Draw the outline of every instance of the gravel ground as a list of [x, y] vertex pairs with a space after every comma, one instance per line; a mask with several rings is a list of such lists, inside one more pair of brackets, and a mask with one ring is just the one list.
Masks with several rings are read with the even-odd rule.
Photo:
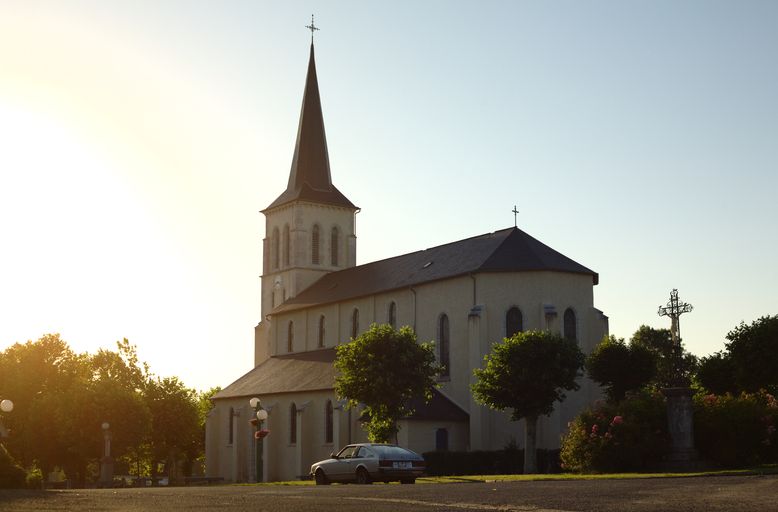
[[57, 511], [68, 510], [91, 511], [272, 511], [276, 512], [329, 511], [347, 512], [368, 510], [372, 512], [397, 511], [532, 511], [539, 512], [582, 511], [778, 511], [778, 475], [764, 476], [743, 476], [610, 480], [588, 480], [481, 483], [432, 484], [409, 486], [376, 484], [368, 486], [338, 485], [324, 487], [306, 486], [276, 486], [228, 485], [207, 487], [47, 491], [0, 491], [0, 511]]

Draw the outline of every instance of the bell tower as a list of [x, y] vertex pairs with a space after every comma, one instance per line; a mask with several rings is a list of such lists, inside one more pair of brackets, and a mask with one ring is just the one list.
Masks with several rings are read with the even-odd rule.
[[255, 330], [255, 366], [272, 354], [268, 343], [270, 326], [267, 316], [271, 311], [312, 284], [324, 274], [356, 265], [355, 214], [359, 209], [332, 184], [326, 139], [314, 57], [314, 46], [311, 42], [309, 62], [295, 147], [286, 190], [262, 211], [266, 220], [265, 237], [263, 241], [263, 271], [261, 279], [261, 319]]

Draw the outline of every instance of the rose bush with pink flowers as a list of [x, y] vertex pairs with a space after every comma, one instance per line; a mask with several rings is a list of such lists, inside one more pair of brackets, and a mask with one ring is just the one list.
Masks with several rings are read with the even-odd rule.
[[599, 402], [592, 408], [585, 411], [569, 424], [569, 432], [563, 437], [560, 457], [564, 470], [579, 472], [608, 472], [644, 470], [658, 465], [668, 448], [667, 424], [664, 397], [656, 392], [642, 392], [616, 404]]

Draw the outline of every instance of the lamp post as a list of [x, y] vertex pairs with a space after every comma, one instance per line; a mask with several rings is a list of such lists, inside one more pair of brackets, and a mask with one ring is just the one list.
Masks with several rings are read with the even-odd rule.
[[[13, 411], [14, 405], [12, 401], [8, 399], [3, 399], [0, 403], [0, 410], [4, 413], [9, 413]], [[8, 437], [8, 431], [4, 426], [2, 422], [2, 418], [0, 416], [0, 438]]]
[[256, 445], [256, 480], [258, 483], [263, 482], [264, 478], [263, 469], [263, 438], [269, 434], [269, 430], [263, 428], [264, 421], [267, 420], [268, 414], [266, 410], [262, 406], [259, 398], [254, 397], [249, 400], [249, 404], [255, 410], [255, 418], [249, 421], [256, 427], [255, 435]]
[[113, 482], [113, 460], [110, 454], [111, 452], [111, 441], [112, 435], [110, 429], [110, 424], [107, 422], [103, 422], [101, 426], [103, 432], [104, 446], [104, 455], [101, 461], [101, 485], [104, 487], [111, 487]]

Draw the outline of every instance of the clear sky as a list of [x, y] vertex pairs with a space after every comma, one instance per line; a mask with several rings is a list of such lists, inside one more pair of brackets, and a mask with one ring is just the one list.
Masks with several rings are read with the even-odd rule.
[[0, 348], [56, 331], [78, 351], [94, 351], [127, 336], [158, 375], [176, 375], [198, 390], [229, 383], [253, 367], [253, 328], [259, 320], [259, 281], [264, 220], [260, 212], [287, 186], [308, 57], [310, 14], [316, 14], [316, 58], [334, 183], [362, 210], [357, 217], [359, 264], [512, 226], [515, 203], [520, 228], [600, 274], [594, 304], [610, 317], [611, 334], [628, 338], [640, 325], [669, 326], [656, 312], [674, 287], [696, 309], [681, 319], [682, 334], [690, 351], [702, 356], [723, 348], [725, 334], [738, 323], [778, 312], [778, 1], [316, 1], [69, 1], [1, 0], [0, 17]]

